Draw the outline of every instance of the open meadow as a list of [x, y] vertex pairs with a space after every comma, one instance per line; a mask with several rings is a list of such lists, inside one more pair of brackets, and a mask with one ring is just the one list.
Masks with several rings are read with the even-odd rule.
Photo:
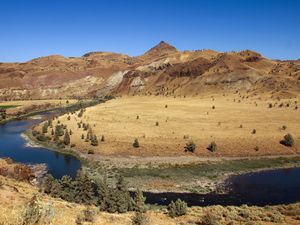
[[[144, 157], [157, 156], [177, 156], [236, 157], [280, 155], [292, 155], [300, 152], [297, 143], [300, 137], [300, 114], [298, 108], [298, 99], [282, 100], [272, 100], [268, 101], [250, 98], [240, 98], [236, 95], [226, 96], [177, 98], [169, 97], [121, 97], [92, 107], [86, 108], [81, 117], [78, 117], [79, 112], [66, 114], [53, 120], [53, 130], [58, 123], [67, 126], [67, 130], [71, 130], [70, 143], [76, 149], [82, 152], [91, 151], [96, 154], [110, 156], [140, 156]], [[291, 134], [295, 143], [294, 147], [285, 146], [279, 143], [287, 133]], [[186, 144], [191, 142], [195, 143], [195, 148], [190, 151], [185, 151]], [[91, 140], [96, 135], [97, 143], [93, 146]], [[213, 142], [217, 145], [213, 150], [208, 147]], [[139, 146], [134, 147], [133, 143], [136, 138]], [[42, 131], [42, 124], [34, 129]], [[51, 136], [51, 128], [46, 135]]]

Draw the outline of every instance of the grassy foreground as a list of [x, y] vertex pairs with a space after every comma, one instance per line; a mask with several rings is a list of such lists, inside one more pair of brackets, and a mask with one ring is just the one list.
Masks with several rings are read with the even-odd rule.
[[[165, 208], [151, 208], [146, 212], [147, 224], [163, 225], [188, 224], [239, 224], [267, 224], [271, 225], [280, 224], [299, 224], [300, 218], [300, 204], [292, 204], [287, 206], [281, 205], [277, 206], [255, 207], [242, 206], [240, 207], [224, 207], [220, 206], [202, 207], [194, 207], [188, 208], [187, 214], [181, 217], [173, 218], [169, 217]], [[0, 192], [0, 211], [1, 209], [0, 220], [0, 224], [23, 224], [24, 216], [29, 204], [30, 199], [36, 195], [41, 218], [37, 225], [46, 224], [75, 225], [77, 217], [83, 217], [87, 206], [75, 203], [71, 203], [58, 199], [52, 198], [47, 195], [40, 193], [36, 187], [24, 182], [18, 182], [14, 180], [0, 176], [0, 181], [1, 185]], [[113, 225], [131, 225], [135, 213], [112, 214], [99, 211], [97, 207], [88, 207], [94, 213], [88, 218], [91, 222], [85, 222], [82, 224]]]

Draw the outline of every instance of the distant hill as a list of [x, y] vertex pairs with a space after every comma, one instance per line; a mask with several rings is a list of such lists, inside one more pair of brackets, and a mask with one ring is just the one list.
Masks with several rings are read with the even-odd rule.
[[80, 57], [72, 57], [68, 58], [58, 55], [42, 57], [34, 59], [25, 63], [0, 63], [0, 100], [27, 99], [70, 98], [80, 98], [107, 95], [156, 95], [179, 96], [185, 95], [190, 96], [214, 93], [232, 93], [238, 91], [244, 91], [252, 95], [258, 95], [263, 94], [273, 98], [290, 98], [300, 95], [300, 60], [287, 60], [283, 61], [267, 59], [258, 53], [248, 50], [237, 52], [226, 52], [222, 53], [211, 50], [181, 51], [163, 41], [138, 57], [132, 57], [122, 54], [106, 52], [89, 52]]

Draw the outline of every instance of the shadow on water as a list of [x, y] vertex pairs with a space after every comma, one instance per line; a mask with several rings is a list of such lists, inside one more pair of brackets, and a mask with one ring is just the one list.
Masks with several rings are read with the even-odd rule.
[[[3, 125], [0, 125], [0, 157], [7, 157], [11, 158], [16, 161], [27, 164], [32, 164], [43, 163], [47, 164], [48, 171], [56, 178], [60, 178], [64, 175], [68, 175], [72, 177], [75, 177], [77, 170], [81, 167], [81, 163], [76, 157], [49, 150], [45, 148], [39, 147], [32, 147], [26, 146], [26, 141], [21, 137], [21, 133], [23, 132], [31, 126], [40, 122], [41, 119], [30, 118], [26, 120], [13, 121]], [[41, 116], [46, 117], [52, 115], [48, 113], [46, 113]]]
[[235, 205], [239, 206], [244, 204], [262, 206], [268, 205], [287, 204], [298, 202], [300, 201], [300, 168], [292, 168], [290, 169], [275, 169], [277, 170], [250, 173], [230, 177], [226, 182], [226, 184], [228, 191], [226, 194], [218, 194], [214, 193], [206, 194], [180, 193], [154, 193], [146, 192], [144, 194], [147, 199], [147, 203], [152, 204], [168, 205], [172, 200], [174, 201], [179, 198], [187, 202], [189, 206], [228, 205]]

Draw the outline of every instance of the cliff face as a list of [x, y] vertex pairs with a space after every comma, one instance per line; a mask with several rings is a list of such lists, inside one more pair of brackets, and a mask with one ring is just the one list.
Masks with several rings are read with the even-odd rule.
[[141, 56], [133, 57], [121, 54], [105, 52], [91, 52], [77, 58], [67, 58], [57, 55], [38, 58], [24, 63], [0, 63], [0, 100], [27, 99], [81, 98], [105, 95], [141, 94], [146, 95], [199, 95], [207, 93], [226, 93], [244, 90], [253, 95], [262, 94], [267, 94], [273, 97], [289, 97], [298, 96], [300, 89], [300, 61], [277, 61], [268, 59], [255, 52], [248, 50], [237, 52], [220, 53], [212, 50], [186, 51], [180, 52], [174, 47], [164, 42], [161, 42]]

